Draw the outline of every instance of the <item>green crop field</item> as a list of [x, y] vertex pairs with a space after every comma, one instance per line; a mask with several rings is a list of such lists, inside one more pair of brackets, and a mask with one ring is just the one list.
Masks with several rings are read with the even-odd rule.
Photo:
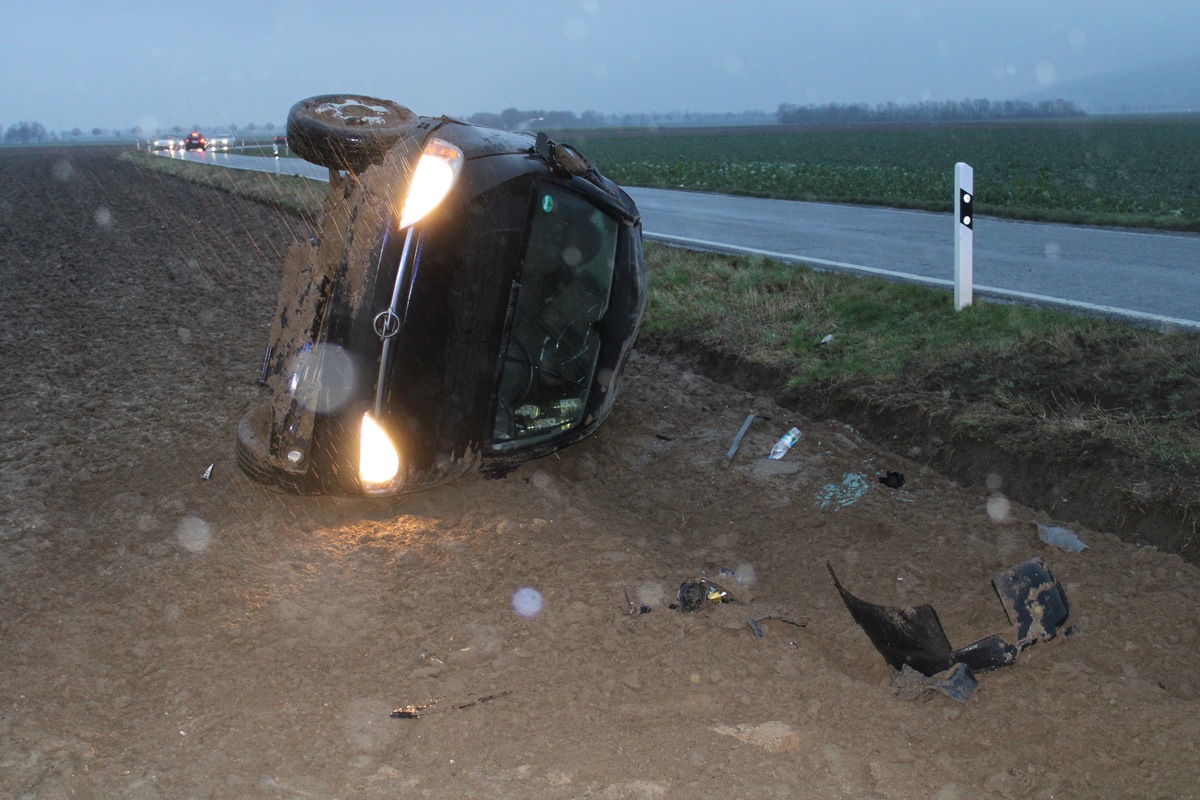
[[703, 132], [637, 131], [557, 134], [577, 147], [617, 184], [937, 210], [952, 208], [954, 163], [961, 161], [973, 165], [977, 213], [1051, 221], [1200, 231], [1200, 115], [1174, 117], [1086, 119], [1048, 122], [861, 127], [837, 130], [826, 128]]

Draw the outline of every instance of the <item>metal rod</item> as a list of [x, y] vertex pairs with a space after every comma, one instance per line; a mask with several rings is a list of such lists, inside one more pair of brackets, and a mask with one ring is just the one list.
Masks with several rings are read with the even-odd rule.
[[[376, 384], [376, 393], [374, 409], [374, 415], [377, 420], [381, 418], [386, 377], [390, 361], [390, 354], [393, 336], [383, 337], [383, 344]], [[395, 316], [403, 279], [406, 273], [413, 236], [413, 225], [407, 229], [399, 266], [398, 267], [389, 312]]]
[[756, 415], [751, 412], [747, 417], [734, 439], [726, 457], [726, 463], [731, 462], [739, 447], [742, 439], [748, 430]]

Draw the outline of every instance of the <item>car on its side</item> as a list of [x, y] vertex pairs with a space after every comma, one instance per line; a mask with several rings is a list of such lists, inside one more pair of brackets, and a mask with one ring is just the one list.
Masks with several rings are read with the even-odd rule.
[[189, 151], [192, 150], [206, 150], [207, 146], [207, 139], [198, 132], [194, 131], [184, 139], [184, 149]]
[[526, 461], [558, 451], [593, 433], [609, 415], [646, 306], [647, 289], [640, 216], [633, 200], [574, 149], [540, 134], [494, 130], [443, 117], [421, 117], [390, 101], [352, 95], [325, 95], [299, 102], [289, 112], [287, 138], [296, 154], [329, 169], [330, 185], [316, 239], [291, 247], [259, 377], [265, 396], [248, 411], [237, 428], [237, 456], [243, 471], [274, 488], [305, 493], [387, 495], [423, 489], [474, 471], [502, 475]]

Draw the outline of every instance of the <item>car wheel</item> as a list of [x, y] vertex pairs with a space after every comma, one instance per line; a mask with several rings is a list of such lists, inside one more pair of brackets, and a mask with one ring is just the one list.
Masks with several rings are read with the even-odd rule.
[[385, 153], [406, 132], [416, 116], [407, 108], [388, 100], [358, 95], [334, 94], [316, 96], [297, 102], [289, 111], [287, 122], [287, 141], [293, 151], [306, 160], [333, 169], [345, 169], [357, 174], [372, 164], [380, 163]]

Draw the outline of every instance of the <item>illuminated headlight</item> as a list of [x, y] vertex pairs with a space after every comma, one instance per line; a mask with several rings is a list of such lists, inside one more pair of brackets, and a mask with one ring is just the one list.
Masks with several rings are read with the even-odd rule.
[[382, 427], [368, 413], [363, 415], [360, 442], [360, 479], [367, 490], [388, 488], [401, 469], [398, 451]]
[[406, 228], [416, 223], [437, 206], [449, 191], [461, 168], [464, 154], [458, 148], [440, 139], [433, 138], [426, 144], [413, 174], [408, 192], [403, 205], [400, 227]]

